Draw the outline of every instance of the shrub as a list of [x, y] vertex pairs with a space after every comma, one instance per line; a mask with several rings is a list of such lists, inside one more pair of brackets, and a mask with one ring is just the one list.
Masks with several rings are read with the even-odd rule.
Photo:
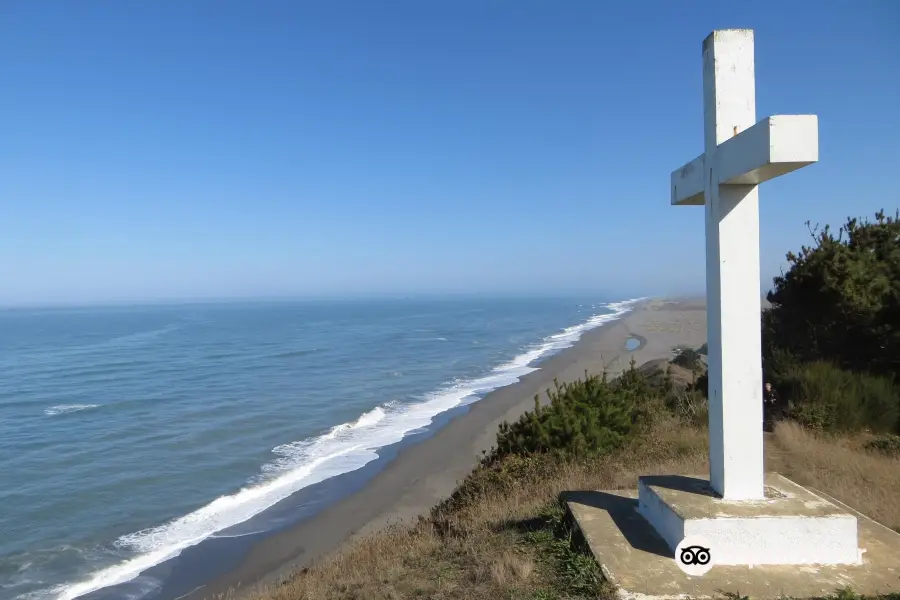
[[884, 431], [899, 431], [900, 395], [891, 381], [900, 381], [900, 211], [893, 218], [880, 210], [872, 221], [850, 218], [836, 231], [807, 224], [813, 243], [787, 255], [789, 269], [774, 279], [773, 289], [766, 295], [772, 306], [762, 314], [762, 345], [765, 380], [774, 383], [783, 398], [796, 404], [794, 416], [808, 425], [827, 430], [851, 430], [859, 426]]
[[798, 365], [787, 371], [778, 374], [775, 386], [789, 404], [791, 416], [807, 427], [827, 431], [850, 431], [868, 428], [876, 432], [895, 431], [900, 413], [900, 390], [890, 379], [841, 369], [823, 361]]
[[708, 388], [709, 384], [708, 377], [708, 371], [698, 376], [694, 383], [691, 386], [689, 390], [700, 394], [704, 397], [708, 397]]
[[900, 436], [891, 434], [881, 434], [866, 443], [865, 449], [889, 456], [900, 456]]
[[432, 517], [447, 516], [477, 505], [487, 497], [506, 496], [525, 485], [534, 484], [547, 480], [557, 473], [561, 467], [563, 457], [546, 454], [540, 455], [507, 455], [503, 459], [479, 465], [459, 484], [452, 494], [434, 507], [431, 512]]
[[693, 387], [691, 389], [685, 390], [676, 390], [666, 396], [666, 405], [669, 410], [684, 422], [696, 427], [705, 427], [708, 423], [708, 402], [706, 394]]
[[790, 269], [774, 280], [774, 287], [767, 297], [773, 307], [763, 313], [763, 341], [764, 355], [768, 361], [776, 351], [787, 351], [803, 362], [823, 360], [849, 370], [900, 377], [900, 242], [900, 219], [878, 212], [873, 222], [850, 219], [835, 233], [829, 228], [809, 227], [814, 245], [786, 254]]
[[763, 373], [764, 381], [771, 382], [774, 384], [779, 384], [787, 379], [794, 373], [801, 369], [802, 363], [797, 357], [787, 350], [779, 348], [772, 348], [768, 354], [763, 356]]
[[513, 423], [502, 423], [497, 438], [497, 445], [484, 459], [484, 464], [490, 464], [506, 456], [551, 453], [563, 455], [586, 455], [607, 452], [620, 446], [647, 413], [648, 403], [657, 397], [644, 376], [636, 370], [633, 358], [630, 368], [617, 379], [610, 382], [606, 376], [588, 376], [571, 383], [554, 382], [555, 389], [546, 391], [550, 402], [542, 407], [539, 397], [535, 395], [535, 408]]
[[688, 348], [681, 350], [678, 354], [672, 361], [672, 363], [694, 371], [700, 371], [703, 367], [702, 361], [698, 352]]

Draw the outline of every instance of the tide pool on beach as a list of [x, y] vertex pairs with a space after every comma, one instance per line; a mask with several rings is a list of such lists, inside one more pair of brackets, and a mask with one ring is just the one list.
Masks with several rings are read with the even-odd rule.
[[[573, 344], [585, 331], [622, 315], [630, 305], [598, 299], [463, 299], [221, 304], [0, 311], [0, 472], [4, 473], [0, 493], [0, 598], [74, 598], [120, 584], [202, 542], [220, 535], [248, 535], [239, 526], [300, 490], [371, 464], [380, 451], [429, 426], [436, 418], [534, 370], [535, 362]], [[153, 598], [165, 582], [145, 574], [130, 596]], [[327, 498], [310, 498], [304, 508], [308, 514]]]

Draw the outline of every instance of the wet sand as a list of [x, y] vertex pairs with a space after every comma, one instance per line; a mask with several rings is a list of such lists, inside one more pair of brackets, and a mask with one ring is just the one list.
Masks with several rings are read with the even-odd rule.
[[360, 489], [311, 517], [251, 544], [233, 568], [182, 598], [210, 598], [229, 590], [245, 590], [257, 584], [275, 584], [294, 570], [311, 564], [339, 548], [347, 540], [393, 523], [418, 517], [451, 493], [459, 481], [475, 467], [483, 451], [493, 446], [499, 424], [504, 421], [512, 421], [533, 407], [535, 393], [546, 399], [545, 390], [553, 386], [554, 377], [562, 382], [575, 380], [586, 373], [599, 374], [605, 370], [612, 377], [627, 369], [632, 357], [638, 366], [648, 361], [669, 357], [676, 346], [698, 347], [706, 341], [705, 302], [701, 299], [647, 301], [638, 305], [622, 319], [589, 331], [573, 346], [541, 362], [538, 370], [525, 376], [517, 383], [495, 390], [468, 407], [425, 440], [401, 447], [395, 457]]

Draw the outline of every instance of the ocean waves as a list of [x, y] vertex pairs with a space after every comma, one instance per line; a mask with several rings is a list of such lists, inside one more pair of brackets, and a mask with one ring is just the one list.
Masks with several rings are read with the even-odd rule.
[[101, 407], [97, 404], [71, 404], [67, 405], [58, 405], [49, 407], [44, 410], [44, 414], [47, 416], [55, 416], [92, 409]]
[[[476, 401], [491, 391], [513, 383], [537, 369], [536, 362], [575, 343], [588, 330], [620, 318], [640, 299], [602, 305], [605, 312], [591, 316], [583, 322], [548, 336], [478, 377], [456, 379], [413, 401], [384, 403], [361, 414], [355, 419], [335, 426], [315, 436], [276, 446], [271, 450], [271, 458], [245, 486], [233, 493], [222, 495], [203, 506], [168, 522], [121, 536], [114, 543], [114, 548], [124, 556], [120, 561], [95, 570], [79, 580], [54, 586], [28, 595], [30, 599], [56, 598], [60, 600], [71, 600], [100, 589], [130, 581], [148, 569], [178, 555], [186, 549], [252, 518], [299, 490], [342, 474], [358, 470], [378, 458], [380, 450], [401, 441], [410, 434], [428, 427], [437, 416], [456, 407]], [[87, 404], [54, 405], [44, 411], [48, 417], [99, 407]], [[282, 353], [283, 358], [303, 357], [307, 350]]]

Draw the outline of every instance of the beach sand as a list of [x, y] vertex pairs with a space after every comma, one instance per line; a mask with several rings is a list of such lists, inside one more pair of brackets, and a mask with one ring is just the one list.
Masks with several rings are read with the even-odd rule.
[[[627, 368], [632, 357], [638, 366], [648, 361], [670, 357], [674, 348], [681, 345], [696, 348], [706, 341], [705, 303], [702, 299], [651, 300], [640, 304], [623, 318], [587, 332], [575, 345], [541, 362], [538, 370], [522, 378], [519, 382], [493, 391], [424, 441], [406, 447], [360, 490], [296, 525], [266, 538], [250, 548], [237, 567], [190, 594], [186, 598], [213, 597], [230, 589], [244, 590], [257, 584], [275, 584], [294, 570], [308, 565], [336, 550], [347, 540], [388, 525], [424, 514], [453, 491], [458, 482], [476, 466], [483, 451], [494, 445], [498, 426], [502, 421], [513, 421], [533, 407], [535, 393], [546, 399], [545, 390], [553, 386], [554, 377], [562, 382], [575, 380], [586, 373], [599, 374], [605, 369], [611, 377]], [[640, 346], [630, 352], [627, 348], [629, 339], [640, 340]]]

